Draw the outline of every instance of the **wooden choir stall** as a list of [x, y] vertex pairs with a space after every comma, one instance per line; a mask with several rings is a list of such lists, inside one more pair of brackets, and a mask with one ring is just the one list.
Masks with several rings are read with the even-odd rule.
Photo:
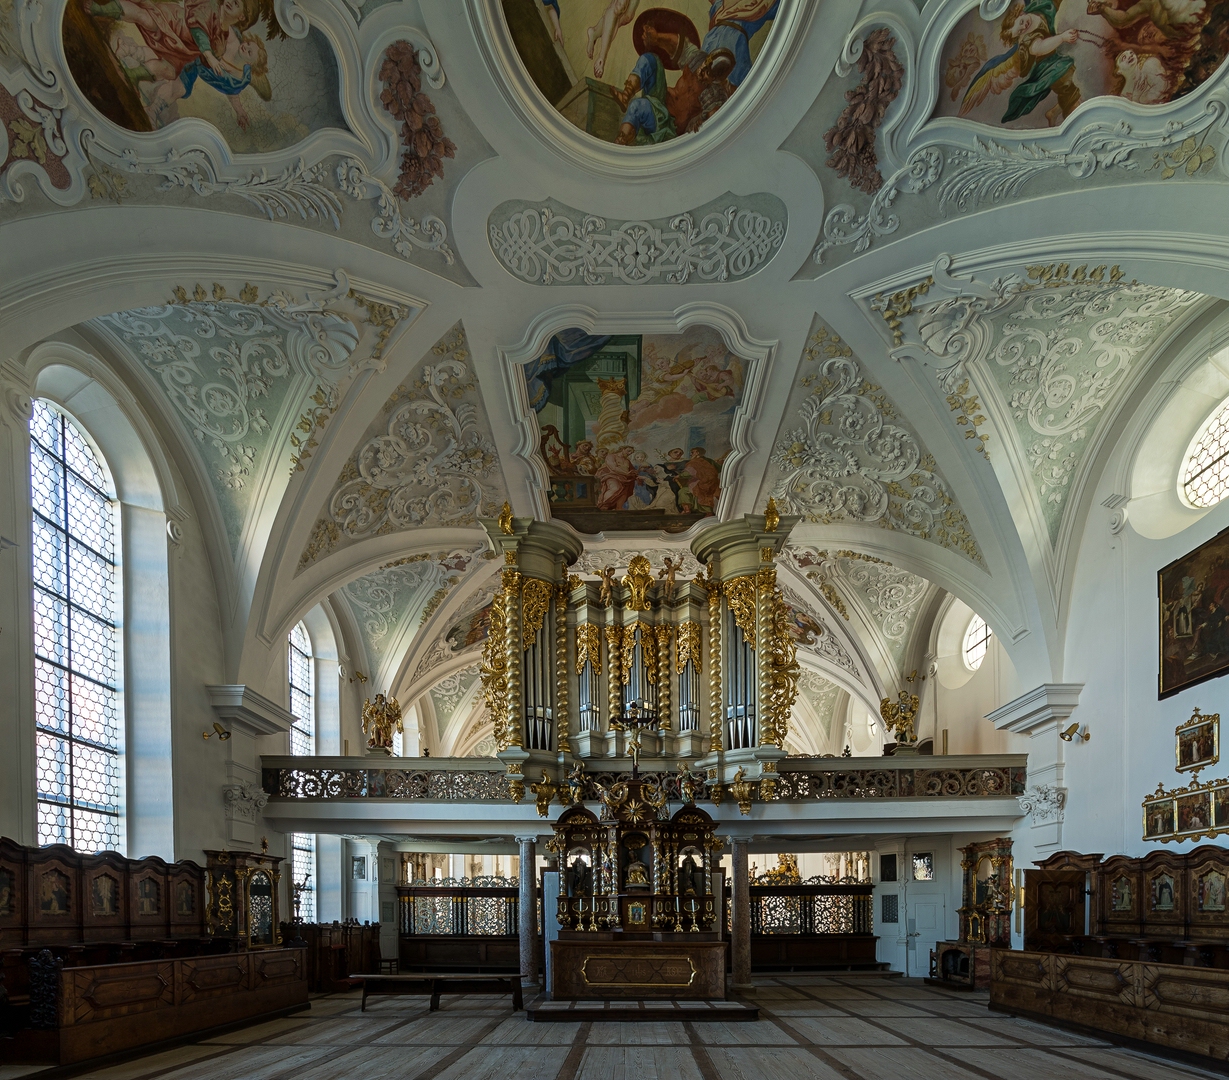
[[631, 998], [721, 999], [725, 997], [725, 945], [719, 932], [720, 901], [713, 891], [713, 852], [721, 847], [709, 815], [689, 802], [668, 819], [664, 814], [665, 796], [659, 787], [638, 777], [614, 785], [604, 794], [601, 818], [579, 804], [565, 809], [556, 822], [548, 848], [559, 857], [562, 886], [558, 902], [559, 937], [551, 943], [551, 997], [556, 1000]]

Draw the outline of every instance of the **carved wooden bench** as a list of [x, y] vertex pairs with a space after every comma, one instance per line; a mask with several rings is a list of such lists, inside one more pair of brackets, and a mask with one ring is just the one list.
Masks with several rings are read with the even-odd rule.
[[511, 992], [514, 1011], [523, 1010], [523, 1002], [521, 986], [522, 974], [424, 973], [401, 974], [352, 974], [350, 978], [362, 983], [362, 1000], [361, 1011], [365, 1011], [368, 996], [387, 994], [430, 995], [430, 1012], [439, 1010], [441, 994], [492, 993]]

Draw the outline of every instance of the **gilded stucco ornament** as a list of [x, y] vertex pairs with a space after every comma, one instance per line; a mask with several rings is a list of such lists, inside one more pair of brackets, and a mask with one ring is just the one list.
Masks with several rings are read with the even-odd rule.
[[630, 591], [625, 606], [627, 611], [649, 611], [651, 606], [646, 593], [653, 581], [649, 560], [643, 555], [637, 555], [631, 559], [627, 572], [621, 579], [621, 583]]
[[676, 670], [681, 673], [688, 662], [693, 663], [698, 674], [702, 670], [701, 634], [699, 622], [687, 621], [680, 624], [677, 629], [677, 649]]
[[746, 575], [731, 579], [723, 584], [723, 593], [728, 607], [733, 614], [735, 623], [742, 633], [747, 643], [752, 649], [756, 649], [756, 580], [754, 576]]
[[880, 701], [880, 714], [888, 729], [895, 733], [899, 743], [905, 746], [912, 746], [916, 741], [915, 719], [920, 705], [918, 696], [902, 689], [896, 702], [886, 697]]
[[491, 600], [490, 627], [483, 651], [480, 670], [484, 699], [492, 719], [495, 739], [499, 750], [504, 750], [509, 746], [508, 727], [508, 667], [505, 637], [507, 596], [501, 591]]
[[554, 588], [550, 583], [532, 578], [526, 578], [522, 590], [522, 650], [526, 650], [532, 645], [537, 634], [543, 627], [548, 611]]
[[576, 644], [576, 674], [580, 673], [586, 663], [592, 664], [595, 674], [600, 674], [601, 670], [600, 655], [600, 630], [597, 625], [590, 623], [577, 625], [575, 634]]

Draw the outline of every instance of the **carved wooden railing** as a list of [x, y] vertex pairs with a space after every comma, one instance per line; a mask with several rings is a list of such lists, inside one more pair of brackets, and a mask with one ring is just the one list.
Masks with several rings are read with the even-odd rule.
[[[1027, 755], [969, 755], [898, 758], [790, 758], [779, 763], [776, 789], [771, 801], [810, 801], [832, 799], [1014, 798], [1025, 793]], [[264, 790], [272, 799], [401, 799], [431, 801], [507, 801], [510, 795], [503, 765], [488, 758], [392, 758], [379, 762], [351, 757], [267, 757], [262, 758]], [[598, 800], [598, 789], [631, 779], [630, 761], [601, 759], [587, 761], [585, 797], [590, 801]], [[641, 762], [641, 774], [658, 778], [668, 800], [681, 801], [677, 774], [666, 770], [674, 765], [664, 760]]]
[[438, 884], [419, 883], [397, 887], [399, 902], [399, 933], [404, 936], [516, 936], [519, 932], [519, 891], [517, 879], [480, 878], [473, 881], [445, 879]]

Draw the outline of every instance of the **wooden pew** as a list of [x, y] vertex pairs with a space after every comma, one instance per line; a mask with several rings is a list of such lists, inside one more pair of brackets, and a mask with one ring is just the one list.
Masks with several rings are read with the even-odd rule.
[[361, 1011], [365, 1011], [368, 993], [386, 994], [431, 995], [430, 1012], [439, 1010], [441, 993], [463, 994], [468, 993], [494, 993], [511, 992], [514, 1012], [523, 1009], [521, 983], [523, 976], [518, 974], [428, 973], [411, 974], [351, 974], [350, 978], [363, 984]]

